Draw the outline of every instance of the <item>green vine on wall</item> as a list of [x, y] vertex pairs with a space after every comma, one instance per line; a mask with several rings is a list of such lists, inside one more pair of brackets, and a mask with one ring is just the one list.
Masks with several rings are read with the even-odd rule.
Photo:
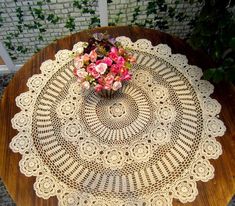
[[[4, 39], [4, 43], [9, 52], [10, 55], [15, 61], [20, 53], [24, 54], [31, 49], [20, 43], [15, 41], [18, 37], [26, 31], [32, 31], [37, 34], [36, 38], [39, 44], [45, 42], [44, 35], [47, 30], [47, 25], [52, 24], [58, 24], [61, 18], [56, 14], [51, 12], [49, 13], [42, 8], [46, 5], [52, 1], [48, 0], [42, 0], [36, 1], [36, 3], [32, 2], [28, 2], [28, 6], [27, 8], [32, 18], [32, 20], [26, 23], [24, 21], [24, 12], [20, 6], [17, 6], [17, 0], [14, 0], [15, 4], [15, 11], [17, 19], [16, 31], [7, 33], [6, 37]], [[89, 27], [99, 26], [100, 22], [99, 17], [95, 15], [95, 11], [94, 6], [95, 6], [95, 2], [88, 0], [74, 0], [74, 7], [81, 9], [82, 14], [89, 14], [91, 15]], [[70, 32], [75, 31], [76, 26], [75, 23], [75, 18], [69, 15], [66, 19], [64, 27], [67, 28]], [[0, 12], [0, 26], [4, 25], [3, 24], [3, 19], [1, 15], [4, 12]], [[40, 49], [36, 44], [35, 47], [34, 52], [38, 52]]]
[[133, 18], [131, 22], [131, 23], [135, 23], [137, 20], [137, 18], [140, 14], [140, 6], [138, 6], [134, 9]]
[[[15, 11], [17, 18], [16, 31], [7, 33], [4, 42], [10, 54], [13, 59], [17, 59], [18, 55], [23, 54], [32, 49], [26, 47], [23, 43], [21, 43], [16, 41], [17, 38], [24, 35], [24, 32], [32, 32], [37, 34], [36, 39], [40, 42], [38, 43], [44, 44], [46, 40], [45, 41], [44, 35], [51, 24], [55, 25], [59, 23], [61, 19], [61, 17], [55, 13], [49, 11], [44, 9], [44, 6], [46, 6], [52, 1], [46, 0], [28, 1], [27, 11], [23, 10], [20, 6], [17, 6], [17, 0], [14, 0], [15, 4]], [[140, 4], [143, 1], [136, 0], [137, 4], [138, 5], [134, 8], [133, 17], [130, 24], [135, 24], [147, 27], [154, 28], [158, 28], [163, 30], [169, 28], [168, 21], [167, 21], [169, 17], [176, 20], [180, 22], [184, 21], [187, 17], [183, 12], [177, 13], [177, 7], [179, 3], [179, 0], [176, 0], [169, 5], [165, 0], [152, 0], [147, 2], [147, 8], [145, 12], [147, 17], [145, 21], [141, 23], [138, 17], [143, 14]], [[81, 12], [85, 17], [90, 19], [89, 24], [89, 28], [100, 26], [100, 21], [99, 17], [96, 13], [96, 9], [97, 1], [87, 0], [73, 0], [73, 6]], [[68, 15], [64, 20], [64, 27], [71, 32], [76, 31], [76, 18], [72, 15]], [[122, 22], [122, 17], [123, 11], [119, 11], [112, 24], [111, 22], [110, 25], [116, 25]], [[29, 12], [33, 20], [25, 22], [24, 16], [26, 12]], [[2, 18], [2, 13], [0, 10], [0, 28], [4, 22], [4, 18]], [[186, 2], [193, 3], [198, 0], [183, 0]], [[39, 49], [36, 44], [34, 52], [37, 52]], [[106, 3], [112, 3], [115, 1], [109, 0]]]
[[71, 32], [75, 30], [75, 18], [74, 18], [70, 16], [69, 16], [67, 20], [66, 21], [65, 27], [68, 29], [69, 29], [70, 33]]
[[[17, 23], [17, 31], [8, 33], [5, 39], [4, 43], [7, 48], [12, 59], [17, 59], [18, 55], [16, 55], [21, 53], [24, 54], [30, 50], [22, 43], [13, 43], [13, 41], [12, 40], [16, 38], [26, 30], [28, 31], [31, 30], [37, 30], [38, 36], [35, 38], [37, 38], [39, 42], [44, 42], [43, 34], [47, 31], [46, 26], [49, 23], [55, 24], [59, 22], [60, 19], [61, 18], [53, 13], [46, 14], [48, 13], [42, 9], [43, 5], [50, 2], [50, 0], [44, 0], [42, 1], [38, 1], [37, 0], [36, 5], [31, 5], [28, 1], [28, 9], [33, 19], [32, 21], [28, 23], [24, 23], [24, 13], [22, 9], [18, 6], [16, 4], [16, 10], [15, 10], [17, 18], [18, 18]], [[39, 49], [36, 44], [34, 52], [37, 52], [41, 49]], [[16, 3], [17, 1], [18, 0], [13, 1]]]
[[16, 10], [16, 14], [18, 18], [18, 22], [16, 23], [18, 23], [17, 27], [20, 33], [24, 32], [23, 31], [22, 25], [23, 23], [23, 12], [21, 8], [22, 7], [17, 7]]
[[53, 24], [57, 24], [59, 22], [60, 18], [60, 17], [52, 13], [48, 15], [47, 20]]
[[73, 6], [77, 8], [81, 11], [82, 14], [90, 14], [91, 18], [90, 19], [89, 28], [91, 28], [95, 27], [100, 26], [100, 20], [98, 15], [96, 15], [95, 10], [96, 12], [95, 8], [95, 4], [98, 2], [91, 0], [74, 0], [73, 2]]
[[3, 17], [2, 16], [3, 12], [1, 10], [0, 12], [0, 27], [4, 26], [3, 25]]
[[[140, 7], [138, 4], [135, 8], [132, 16], [132, 20], [131, 23], [134, 24], [146, 27], [153, 28], [158, 28], [162, 30], [168, 29], [169, 27], [168, 22], [169, 18], [176, 20], [179, 22], [185, 21], [184, 20], [189, 17], [185, 14], [186, 13], [180, 12], [177, 13], [177, 8], [180, 2], [179, 0], [175, 0], [172, 4], [168, 4], [165, 0], [153, 0], [148, 2], [145, 13], [146, 13], [146, 18], [144, 22], [143, 23], [139, 23], [138, 16], [144, 13], [140, 11]], [[186, 2], [193, 3], [197, 0], [184, 0]]]
[[114, 20], [114, 22], [109, 22], [108, 25], [110, 26], [114, 26], [120, 23], [122, 20], [121, 15], [124, 13], [121, 11], [119, 11]]

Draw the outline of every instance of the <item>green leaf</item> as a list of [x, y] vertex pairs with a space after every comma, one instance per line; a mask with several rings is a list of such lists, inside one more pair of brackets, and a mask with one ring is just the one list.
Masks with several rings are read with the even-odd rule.
[[125, 62], [124, 66], [125, 64], [125, 68], [126, 66], [128, 69], [131, 68], [132, 64], [131, 66], [131, 63], [127, 62]]
[[230, 70], [226, 73], [226, 77], [228, 81], [230, 81], [234, 82], [235, 80], [235, 66], [234, 64], [231, 68], [230, 66]]
[[234, 51], [235, 49], [235, 37], [231, 38], [231, 40], [229, 41], [229, 45]]
[[42, 1], [38, 1], [37, 4], [38, 6], [42, 6], [43, 4], [43, 2]]
[[75, 30], [75, 19], [74, 18], [70, 16], [67, 20], [65, 26], [65, 27], [69, 29], [70, 33], [71, 32]]
[[39, 32], [41, 33], [46, 32], [46, 29], [44, 28], [39, 28]]
[[170, 6], [168, 10], [168, 14], [172, 19], [175, 15], [175, 8], [171, 7]]
[[59, 21], [60, 17], [55, 15], [56, 14], [49, 14], [47, 18], [48, 21], [54, 24], [55, 24]]
[[75, 7], [79, 9], [82, 9], [82, 5], [80, 1], [78, 0], [74, 0], [73, 5]]
[[38, 38], [39, 41], [43, 41], [44, 39], [42, 35], [39, 35]]
[[24, 48], [22, 46], [18, 46], [17, 49], [17, 51], [20, 51]]
[[211, 69], [207, 69], [203, 74], [203, 77], [208, 80], [210, 80], [213, 76], [215, 72], [215, 69], [213, 68], [209, 68]]
[[224, 78], [224, 72], [222, 68], [220, 66], [219, 68], [215, 70], [213, 77], [213, 81], [216, 83], [217, 83], [221, 82]]

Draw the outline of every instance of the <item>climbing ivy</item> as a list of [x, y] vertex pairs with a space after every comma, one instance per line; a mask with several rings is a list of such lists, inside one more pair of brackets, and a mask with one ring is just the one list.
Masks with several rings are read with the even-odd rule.
[[53, 24], [57, 24], [59, 22], [60, 18], [60, 17], [52, 13], [48, 15], [47, 20]]
[[4, 12], [0, 11], [0, 26], [1, 28], [3, 24], [3, 20], [2, 13]]
[[69, 28], [70, 33], [71, 32], [75, 30], [75, 18], [74, 18], [70, 16], [69, 16], [66, 22], [65, 26], [68, 30]]
[[[40, 48], [36, 45], [44, 45], [48, 43], [44, 37], [50, 25], [55, 25], [63, 22], [65, 27], [68, 31], [73, 32], [76, 30], [76, 17], [69, 13], [65, 16], [61, 14], [58, 14], [43, 8], [51, 3], [51, 0], [44, 0], [28, 1], [27, 8], [18, 6], [17, 0], [13, 0], [15, 3], [15, 11], [17, 18], [15, 25], [15, 32], [7, 32], [4, 39], [4, 43], [10, 54], [13, 59], [17, 59], [18, 56], [27, 52], [31, 52], [33, 50], [16, 40], [16, 39], [24, 35], [25, 32], [29, 32], [36, 33], [35, 41], [38, 43], [35, 45], [34, 52], [37, 52]], [[188, 18], [186, 14], [178, 11], [177, 7], [180, 1], [184, 1], [191, 4], [201, 0], [175, 0], [170, 4], [165, 1], [167, 0], [148, 0], [146, 10], [142, 11], [140, 4], [144, 1], [136, 0], [136, 6], [133, 10], [131, 24], [136, 24], [142, 26], [164, 30], [169, 27], [168, 22], [169, 18], [173, 19], [179, 22], [181, 22]], [[89, 21], [89, 28], [100, 26], [100, 21], [99, 17], [96, 13], [97, 0], [96, 1], [90, 0], [72, 0], [72, 6], [81, 14]], [[123, 11], [121, 9], [117, 14], [112, 23], [108, 25], [118, 25], [122, 20]], [[3, 26], [4, 20], [2, 16], [3, 13], [0, 9], [0, 27]], [[25, 13], [30, 13], [32, 20], [25, 21]], [[145, 12], [146, 16], [147, 16], [145, 20], [140, 20], [139, 16]], [[108, 5], [116, 1], [107, 0]]]
[[[139, 23], [138, 16], [143, 14], [144, 13], [140, 11], [140, 7], [137, 3], [137, 5], [134, 9], [134, 10], [131, 23], [134, 24], [146, 27], [154, 28], [158, 28], [162, 30], [165, 30], [169, 28], [168, 21], [171, 19], [181, 22], [188, 18], [189, 16], [182, 12], [177, 12], [177, 8], [180, 2], [179, 0], [175, 0], [172, 4], [168, 4], [165, 0], [152, 0], [147, 3], [146, 12], [145, 10], [146, 17], [145, 21], [141, 23]], [[191, 4], [196, 2], [196, 0], [183, 0]], [[136, 1], [139, 2], [139, 0]]]
[[122, 22], [121, 14], [122, 16], [123, 12], [121, 11], [119, 11], [114, 20], [114, 22], [109, 22], [108, 24], [109, 26], [113, 26], [117, 25], [121, 22]]
[[[31, 5], [28, 1], [28, 10], [33, 18], [33, 20], [27, 23], [24, 23], [24, 12], [23, 12], [21, 7], [17, 6], [16, 5], [16, 9], [17, 23], [16, 28], [17, 26], [17, 31], [8, 33], [5, 39], [4, 43], [7, 48], [12, 59], [17, 59], [18, 54], [22, 53], [23, 54], [30, 50], [22, 43], [13, 43], [13, 39], [17, 38], [19, 35], [25, 31], [33, 30], [33, 31], [37, 30], [39, 32], [35, 32], [39, 35], [36, 38], [40, 44], [41, 41], [41, 43], [45, 41], [43, 35], [47, 30], [46, 24], [50, 23], [55, 24], [59, 22], [60, 18], [60, 17], [53, 13], [46, 14], [48, 13], [42, 9], [43, 5], [44, 5], [50, 2], [50, 0], [43, 0], [41, 1], [37, 1], [35, 5]], [[36, 44], [35, 47], [34, 52], [38, 52], [40, 49]], [[17, 1], [18, 0], [13, 1], [16, 3]]]
[[16, 7], [16, 14], [18, 19], [17, 24], [18, 22], [17, 27], [20, 33], [24, 32], [23, 31], [22, 25], [23, 23], [23, 12], [21, 8], [22, 7]]
[[12, 41], [12, 37], [14, 36], [18, 36], [16, 35], [15, 34], [11, 32], [12, 33], [7, 34], [5, 40], [4, 39], [4, 44], [7, 48], [9, 50], [9, 54], [13, 60], [17, 59], [17, 54], [15, 52], [15, 47]]
[[134, 9], [133, 18], [131, 22], [131, 23], [135, 23], [137, 20], [137, 18], [140, 13], [140, 6], [138, 6]]
[[74, 0], [73, 2], [73, 6], [81, 11], [82, 14], [90, 14], [91, 18], [90, 19], [89, 28], [91, 28], [95, 27], [100, 26], [100, 20], [98, 15], [96, 15], [95, 11], [95, 6], [97, 2], [92, 0]]

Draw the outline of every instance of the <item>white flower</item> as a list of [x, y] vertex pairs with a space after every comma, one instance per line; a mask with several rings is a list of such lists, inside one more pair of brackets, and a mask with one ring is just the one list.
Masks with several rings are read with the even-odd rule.
[[82, 58], [79, 56], [74, 59], [74, 64], [75, 68], [79, 69], [83, 67], [84, 63]]
[[88, 74], [85, 70], [84, 68], [80, 68], [82, 69], [77, 69], [77, 72], [76, 73], [79, 78], [85, 78]]
[[119, 81], [117, 81], [113, 83], [113, 85], [112, 89], [116, 91], [117, 90], [122, 87], [122, 83]]
[[82, 87], [86, 89], [89, 89], [90, 87], [90, 83], [88, 81], [84, 81], [82, 84]]
[[108, 67], [106, 63], [101, 63], [95, 66], [95, 70], [101, 74], [104, 74], [107, 68]]

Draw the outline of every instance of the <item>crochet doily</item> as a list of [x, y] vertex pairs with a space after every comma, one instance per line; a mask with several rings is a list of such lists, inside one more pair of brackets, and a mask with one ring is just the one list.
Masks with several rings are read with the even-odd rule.
[[189, 65], [185, 56], [171, 53], [171, 49], [166, 45], [161, 44], [154, 46], [147, 40], [141, 39], [133, 43], [128, 37], [120, 37], [116, 39], [131, 51], [138, 61], [132, 68], [133, 74], [133, 79], [111, 98], [103, 98], [92, 91], [84, 92], [76, 80], [70, 67], [73, 63], [73, 54], [83, 44], [79, 41], [72, 50], [61, 50], [55, 56], [56, 60], [47, 60], [41, 66], [41, 74], [33, 75], [27, 82], [29, 90], [16, 98], [16, 104], [22, 110], [12, 118], [12, 126], [20, 132], [10, 142], [10, 149], [23, 155], [19, 164], [21, 172], [28, 176], [36, 176], [34, 188], [38, 196], [47, 199], [52, 196], [57, 195], [60, 205], [73, 206], [81, 205], [104, 206], [171, 206], [173, 197], [184, 203], [193, 201], [198, 193], [196, 182], [200, 180], [205, 182], [213, 178], [214, 170], [208, 159], [217, 159], [222, 152], [221, 145], [216, 141], [215, 137], [224, 135], [225, 127], [223, 123], [218, 117], [221, 107], [217, 101], [209, 97], [215, 88], [208, 81], [200, 80], [203, 72], [198, 67]]

